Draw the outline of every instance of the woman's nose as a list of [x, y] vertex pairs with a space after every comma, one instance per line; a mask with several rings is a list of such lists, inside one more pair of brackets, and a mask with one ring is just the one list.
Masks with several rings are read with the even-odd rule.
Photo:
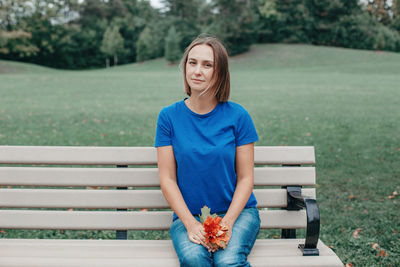
[[201, 67], [202, 66], [198, 65], [196, 66], [194, 72], [195, 70], [195, 74], [200, 74], [201, 72]]

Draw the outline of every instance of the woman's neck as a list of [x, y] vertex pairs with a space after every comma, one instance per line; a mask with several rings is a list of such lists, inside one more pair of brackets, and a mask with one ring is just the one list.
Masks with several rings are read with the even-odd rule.
[[189, 109], [198, 114], [205, 114], [210, 112], [217, 106], [218, 102], [215, 96], [211, 95], [207, 95], [197, 96], [192, 94], [186, 101], [186, 105], [187, 105]]

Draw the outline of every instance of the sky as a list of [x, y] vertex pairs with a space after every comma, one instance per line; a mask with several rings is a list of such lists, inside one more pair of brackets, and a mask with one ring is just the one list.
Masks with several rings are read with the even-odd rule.
[[160, 8], [164, 6], [162, 5], [160, 0], [150, 0], [151, 5], [156, 8]]

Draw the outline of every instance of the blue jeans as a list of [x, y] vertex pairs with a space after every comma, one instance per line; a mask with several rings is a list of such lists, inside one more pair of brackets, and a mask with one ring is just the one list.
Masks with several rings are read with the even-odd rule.
[[[221, 249], [211, 254], [206, 248], [199, 244], [195, 244], [188, 239], [186, 228], [179, 218], [172, 223], [170, 230], [172, 241], [182, 267], [190, 266], [191, 267], [200, 267], [213, 266], [217, 267], [226, 266], [252, 266], [247, 262], [247, 257], [250, 253], [256, 239], [260, 226], [260, 220], [257, 208], [245, 208], [238, 217], [232, 229], [232, 235], [227, 247], [225, 249]], [[226, 214], [217, 214], [222, 217]], [[198, 220], [200, 219], [196, 216]]]

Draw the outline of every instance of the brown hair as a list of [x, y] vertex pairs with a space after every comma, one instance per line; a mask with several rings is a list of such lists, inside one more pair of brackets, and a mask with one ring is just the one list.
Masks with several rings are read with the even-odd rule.
[[192, 48], [198, 45], [207, 45], [211, 47], [213, 51], [214, 57], [214, 62], [213, 67], [214, 69], [211, 86], [205, 90], [211, 89], [219, 102], [225, 102], [229, 99], [230, 93], [230, 78], [228, 62], [228, 54], [225, 48], [222, 44], [217, 38], [208, 36], [209, 37], [203, 37], [199, 36], [186, 48], [180, 64], [183, 71], [184, 83], [184, 89], [185, 93], [189, 96], [191, 95], [191, 89], [186, 79], [186, 64], [188, 59], [188, 55]]

